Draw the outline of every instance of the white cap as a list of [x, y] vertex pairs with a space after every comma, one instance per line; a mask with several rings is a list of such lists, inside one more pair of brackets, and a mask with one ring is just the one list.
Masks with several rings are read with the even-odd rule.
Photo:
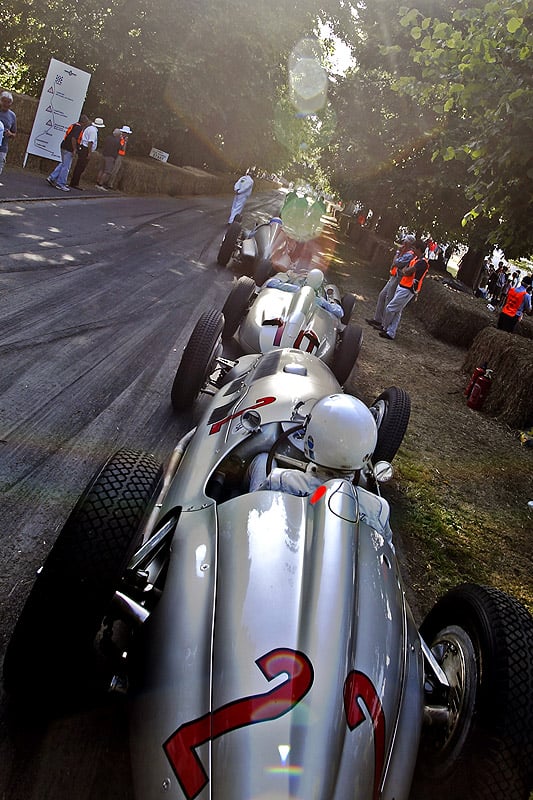
[[102, 128], [105, 127], [104, 123], [102, 118], [97, 117], [93, 122], [93, 125], [98, 128]]
[[120, 129], [122, 133], [131, 134], [132, 132], [131, 128], [129, 126], [125, 125]]

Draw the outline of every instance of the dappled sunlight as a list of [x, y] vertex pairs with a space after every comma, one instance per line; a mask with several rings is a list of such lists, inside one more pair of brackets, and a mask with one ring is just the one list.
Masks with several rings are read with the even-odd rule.
[[23, 233], [19, 233], [18, 235], [17, 233], [17, 238], [31, 239], [36, 240], [41, 240], [42, 236], [35, 234]]
[[33, 253], [24, 252], [22, 253], [11, 254], [11, 259], [15, 261], [29, 261], [45, 263], [47, 260], [44, 256]]

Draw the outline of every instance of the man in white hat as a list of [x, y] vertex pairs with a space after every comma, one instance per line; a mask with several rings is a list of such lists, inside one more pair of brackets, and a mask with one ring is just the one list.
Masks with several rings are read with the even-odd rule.
[[7, 155], [9, 143], [11, 139], [15, 138], [17, 131], [17, 125], [16, 116], [11, 108], [13, 101], [13, 97], [10, 91], [3, 91], [0, 95], [0, 121], [3, 125], [3, 134], [0, 140], [0, 174], [2, 173], [5, 163]]
[[120, 142], [117, 156], [114, 163], [112, 171], [106, 186], [111, 189], [115, 189], [117, 184], [118, 178], [126, 152], [127, 144], [129, 136], [133, 131], [131, 129], [128, 125], [123, 125], [120, 131]]
[[72, 176], [69, 187], [81, 190], [83, 189], [79, 186], [79, 181], [88, 163], [91, 153], [95, 152], [97, 148], [98, 136], [98, 129], [106, 127], [105, 126], [102, 118], [97, 117], [84, 130], [78, 151], [78, 158]]

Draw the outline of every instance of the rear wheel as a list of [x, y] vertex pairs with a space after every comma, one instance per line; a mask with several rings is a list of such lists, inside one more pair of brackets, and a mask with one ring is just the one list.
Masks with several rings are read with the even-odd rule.
[[374, 464], [381, 460], [391, 462], [396, 454], [403, 440], [409, 422], [411, 405], [409, 393], [397, 387], [389, 387], [374, 402], [370, 408], [374, 414], [378, 428], [378, 435], [377, 444], [372, 459]]
[[255, 292], [255, 280], [243, 275], [232, 289], [223, 307], [222, 312], [224, 319], [223, 339], [229, 339], [234, 335], [250, 304], [250, 302]]
[[351, 294], [347, 294], [342, 297], [341, 304], [345, 315], [341, 318], [341, 322], [346, 325], [348, 325], [350, 321], [353, 311], [355, 304], [355, 296]]
[[[443, 701], [447, 711], [446, 723], [437, 722], [423, 729], [415, 785], [415, 797], [455, 798], [462, 800], [528, 800], [532, 786], [533, 738], [533, 617], [513, 598], [495, 588], [466, 584], [449, 592], [432, 609], [421, 626], [421, 634], [449, 679], [450, 691]], [[426, 684], [428, 706], [440, 706], [439, 688], [429, 680]]]
[[16, 625], [6, 652], [3, 674], [6, 690], [20, 700], [37, 701], [40, 705], [79, 693], [91, 685], [94, 676], [95, 656], [93, 642], [130, 558], [139, 541], [141, 525], [160, 484], [162, 469], [151, 456], [122, 449], [111, 457], [90, 482], [63, 527], [36, 580]]
[[254, 279], [257, 286], [262, 286], [268, 278], [274, 274], [272, 263], [270, 259], [262, 259], [255, 265], [254, 272]]
[[361, 326], [353, 325], [345, 328], [334, 354], [334, 358], [331, 369], [338, 382], [342, 385], [346, 382], [358, 358], [362, 344], [363, 336], [363, 331]]
[[235, 250], [242, 229], [240, 224], [234, 221], [228, 226], [217, 256], [217, 263], [222, 266], [226, 266], [230, 260]]
[[221, 349], [221, 343], [224, 320], [221, 312], [213, 309], [201, 315], [185, 348], [172, 385], [171, 394], [172, 404], [175, 410], [180, 411], [190, 407], [198, 396], [214, 367], [215, 360]]

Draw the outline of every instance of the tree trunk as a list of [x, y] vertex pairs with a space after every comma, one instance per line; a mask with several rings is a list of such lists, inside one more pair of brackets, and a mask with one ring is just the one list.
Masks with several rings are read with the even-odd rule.
[[460, 261], [459, 267], [457, 275], [457, 279], [474, 290], [478, 284], [483, 264], [484, 257], [482, 251], [469, 248]]

